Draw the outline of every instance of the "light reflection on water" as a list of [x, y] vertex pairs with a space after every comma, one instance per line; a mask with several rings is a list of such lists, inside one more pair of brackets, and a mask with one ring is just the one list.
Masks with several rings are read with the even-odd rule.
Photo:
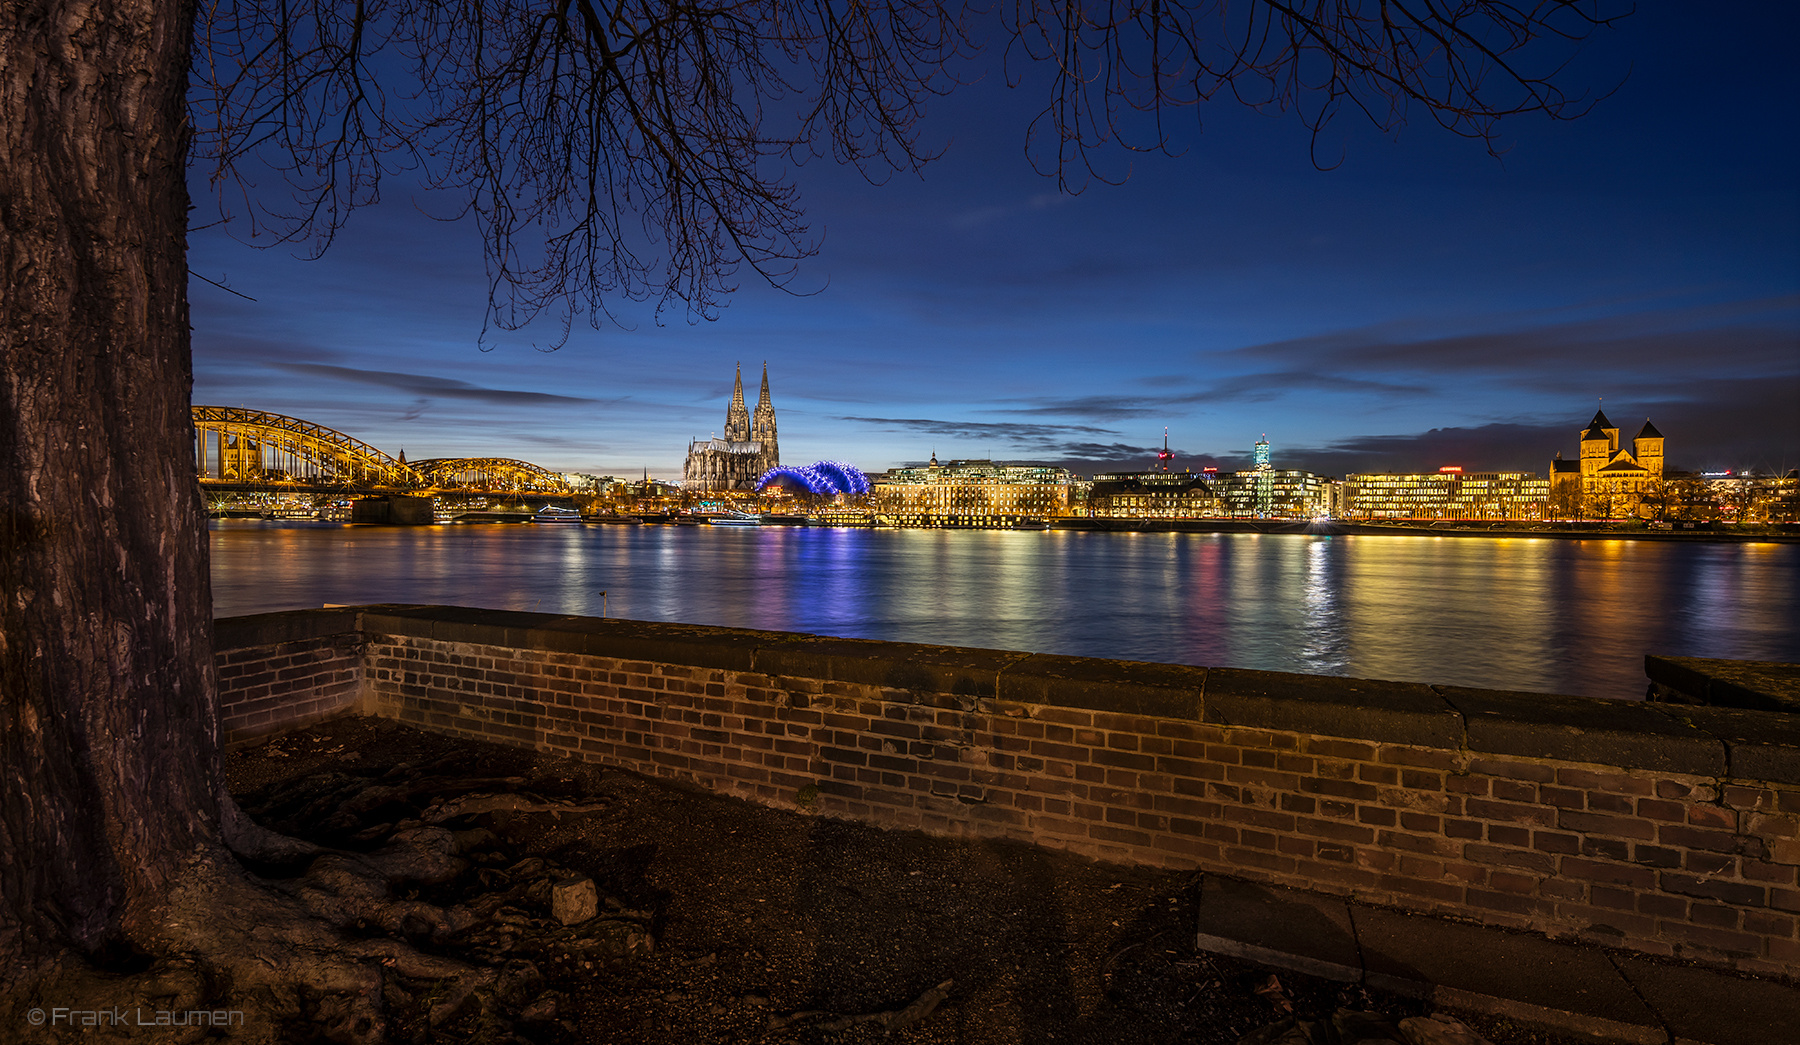
[[1619, 697], [1642, 696], [1644, 652], [1800, 662], [1800, 545], [1261, 535], [514, 525], [395, 528], [227, 522], [215, 524], [212, 541], [214, 605], [219, 616], [343, 604], [410, 601], [599, 616], [605, 604], [612, 616], [996, 648]]

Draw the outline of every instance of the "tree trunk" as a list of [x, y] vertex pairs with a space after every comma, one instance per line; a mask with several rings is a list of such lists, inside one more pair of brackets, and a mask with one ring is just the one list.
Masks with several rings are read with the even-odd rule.
[[0, 969], [22, 970], [21, 961], [70, 946], [103, 961], [155, 949], [163, 899], [190, 859], [217, 848], [219, 759], [206, 536], [192, 461], [191, 380], [185, 258], [187, 129], [184, 115], [193, 10], [192, 0], [5, 0], [0, 15], [0, 553]]

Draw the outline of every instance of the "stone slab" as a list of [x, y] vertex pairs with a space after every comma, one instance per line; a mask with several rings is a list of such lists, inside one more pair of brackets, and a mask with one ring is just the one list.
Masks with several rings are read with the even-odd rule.
[[1432, 688], [1421, 684], [1240, 669], [1213, 668], [1207, 672], [1202, 720], [1212, 724], [1292, 731], [1453, 750], [1462, 745], [1463, 719]]
[[1619, 954], [1614, 958], [1623, 974], [1666, 1024], [1676, 1045], [1771, 1045], [1782, 1042], [1800, 1042], [1800, 988], [1771, 980], [1747, 979], [1708, 969], [1654, 962]]
[[996, 699], [1024, 704], [1051, 705], [1131, 715], [1145, 715], [1193, 722], [1200, 718], [1201, 700], [1209, 669], [1182, 665], [1038, 654], [1009, 664], [999, 675]]
[[1444, 1006], [1494, 1014], [1552, 1030], [1637, 1045], [1662, 1045], [1668, 1040], [1659, 1020], [1599, 948], [1562, 944], [1537, 936], [1353, 904], [1350, 910], [1368, 985], [1422, 998]]
[[1728, 750], [1729, 776], [1737, 780], [1800, 784], [1800, 715], [1725, 707], [1663, 703], [1647, 704], [1672, 720], [1721, 740]]
[[1758, 661], [1645, 655], [1645, 673], [1651, 681], [1697, 704], [1769, 711], [1800, 712], [1800, 664]]
[[1201, 886], [1196, 945], [1200, 949], [1330, 979], [1356, 983], [1363, 975], [1347, 901], [1317, 894], [1241, 881], [1217, 875], [1207, 875]]
[[1434, 688], [1464, 716], [1468, 748], [1471, 752], [1597, 763], [1617, 767], [1713, 776], [1722, 775], [1726, 769], [1724, 745], [1712, 737], [1671, 720], [1654, 706], [1634, 701], [1439, 686]]

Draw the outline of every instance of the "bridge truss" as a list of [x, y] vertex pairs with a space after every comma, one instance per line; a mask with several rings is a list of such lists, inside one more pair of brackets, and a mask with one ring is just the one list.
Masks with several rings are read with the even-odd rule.
[[569, 494], [570, 488], [563, 476], [530, 463], [514, 459], [492, 458], [449, 458], [423, 460], [412, 463], [411, 467], [419, 474], [425, 484], [441, 492], [481, 491], [490, 493], [547, 494]]
[[192, 406], [197, 476], [207, 486], [274, 490], [295, 488], [360, 492], [401, 491], [423, 494], [435, 493], [568, 495], [570, 489], [562, 476], [525, 461], [499, 458], [450, 458], [410, 463], [390, 456], [367, 443], [318, 424], [280, 414], [240, 408]]
[[417, 473], [406, 464], [361, 441], [318, 424], [283, 415], [248, 409], [197, 405], [191, 408], [196, 435], [196, 468], [201, 480], [215, 483], [413, 488], [424, 485]]

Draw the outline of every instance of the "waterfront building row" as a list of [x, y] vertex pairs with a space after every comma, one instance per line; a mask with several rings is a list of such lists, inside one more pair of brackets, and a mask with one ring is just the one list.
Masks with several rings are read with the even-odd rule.
[[1343, 484], [1341, 517], [1357, 520], [1459, 520], [1533, 521], [1545, 519], [1550, 482], [1542, 476], [1523, 472], [1466, 472], [1452, 465], [1433, 473], [1365, 473], [1348, 475]]

